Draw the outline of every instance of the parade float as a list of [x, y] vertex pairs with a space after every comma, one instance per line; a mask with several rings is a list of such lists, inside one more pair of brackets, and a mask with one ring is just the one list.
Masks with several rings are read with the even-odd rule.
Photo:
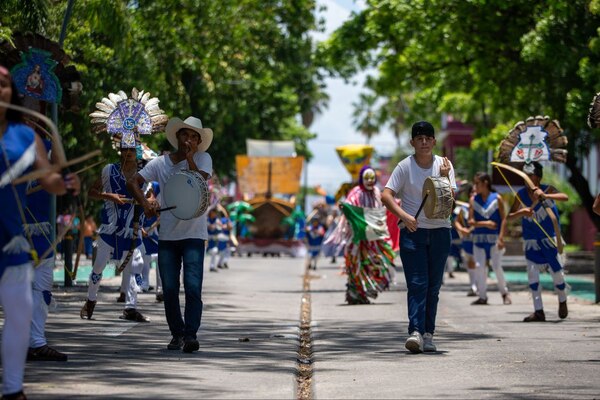
[[351, 176], [351, 181], [349, 182], [342, 183], [335, 195], [335, 201], [339, 201], [341, 198], [345, 198], [346, 194], [355, 186], [358, 184], [358, 176], [359, 172], [364, 165], [369, 165], [374, 151], [374, 147], [370, 145], [360, 144], [346, 144], [348, 145], [339, 146], [335, 149], [342, 163]]
[[304, 255], [306, 251], [302, 238], [303, 231], [304, 215], [295, 203], [296, 196], [300, 189], [300, 181], [304, 158], [296, 156], [293, 141], [266, 141], [247, 139], [247, 155], [236, 155], [237, 182], [239, 194], [252, 208], [253, 221], [248, 221], [247, 227], [248, 231], [245, 237], [238, 236], [238, 253], [250, 255], [257, 253], [268, 255], [284, 254], [295, 257]]

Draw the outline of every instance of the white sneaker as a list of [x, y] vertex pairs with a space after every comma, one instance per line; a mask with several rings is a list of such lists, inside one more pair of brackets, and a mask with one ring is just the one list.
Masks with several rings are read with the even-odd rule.
[[433, 342], [433, 335], [430, 333], [425, 333], [423, 336], [423, 351], [426, 352], [435, 352], [438, 350]]
[[423, 351], [423, 338], [421, 334], [417, 331], [414, 331], [406, 341], [405, 344], [406, 349], [407, 349], [412, 353], [422, 353]]

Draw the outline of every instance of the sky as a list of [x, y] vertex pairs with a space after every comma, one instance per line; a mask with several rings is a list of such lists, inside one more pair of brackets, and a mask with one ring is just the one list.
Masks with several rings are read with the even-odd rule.
[[[341, 184], [351, 180], [350, 174], [346, 170], [339, 159], [334, 147], [346, 144], [366, 144], [366, 139], [352, 125], [353, 103], [358, 102], [364, 80], [368, 74], [373, 74], [377, 71], [371, 70], [353, 77], [352, 83], [346, 83], [341, 79], [328, 78], [326, 82], [327, 86], [326, 90], [330, 97], [329, 106], [322, 114], [316, 116], [315, 120], [310, 128], [311, 132], [317, 134], [317, 138], [309, 142], [309, 148], [313, 155], [313, 159], [308, 165], [308, 186], [313, 187], [320, 184], [330, 194], [334, 194]], [[363, 0], [318, 0], [318, 5], [324, 5], [327, 9], [320, 14], [325, 20], [325, 32], [317, 32], [312, 36], [318, 41], [323, 41], [350, 16], [352, 11], [358, 12], [365, 7]], [[396, 142], [391, 130], [385, 130], [372, 138], [370, 144], [374, 146], [377, 153], [381, 155], [391, 155], [395, 148]]]

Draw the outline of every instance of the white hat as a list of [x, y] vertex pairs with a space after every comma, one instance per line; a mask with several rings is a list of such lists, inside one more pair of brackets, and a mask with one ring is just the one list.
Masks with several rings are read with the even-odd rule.
[[201, 143], [199, 143], [197, 151], [199, 152], [203, 152], [207, 150], [211, 143], [213, 138], [213, 131], [209, 128], [203, 128], [201, 120], [198, 118], [191, 116], [182, 121], [179, 117], [170, 118], [165, 130], [167, 139], [176, 150], [178, 146], [176, 135], [177, 132], [182, 129], [190, 129], [195, 131], [201, 136]]

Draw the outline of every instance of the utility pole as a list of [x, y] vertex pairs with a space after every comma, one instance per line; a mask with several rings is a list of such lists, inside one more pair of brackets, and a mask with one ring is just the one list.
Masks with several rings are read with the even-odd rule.
[[[62, 49], [66, 35], [67, 26], [71, 16], [74, 0], [69, 0], [67, 6], [63, 20], [59, 40], [59, 47]], [[55, 242], [56, 236], [56, 205], [57, 207], [56, 195], [51, 195], [50, 200], [50, 211], [49, 216], [51, 227], [52, 242]], [[72, 257], [67, 260], [65, 256], [65, 268], [66, 270], [64, 278], [64, 284], [66, 288], [72, 286], [72, 280], [69, 274], [73, 270], [72, 261]], [[51, 118], [54, 124], [58, 126], [58, 103], [51, 103]], [[72, 251], [67, 251], [63, 249], [67, 255], [72, 256]]]

